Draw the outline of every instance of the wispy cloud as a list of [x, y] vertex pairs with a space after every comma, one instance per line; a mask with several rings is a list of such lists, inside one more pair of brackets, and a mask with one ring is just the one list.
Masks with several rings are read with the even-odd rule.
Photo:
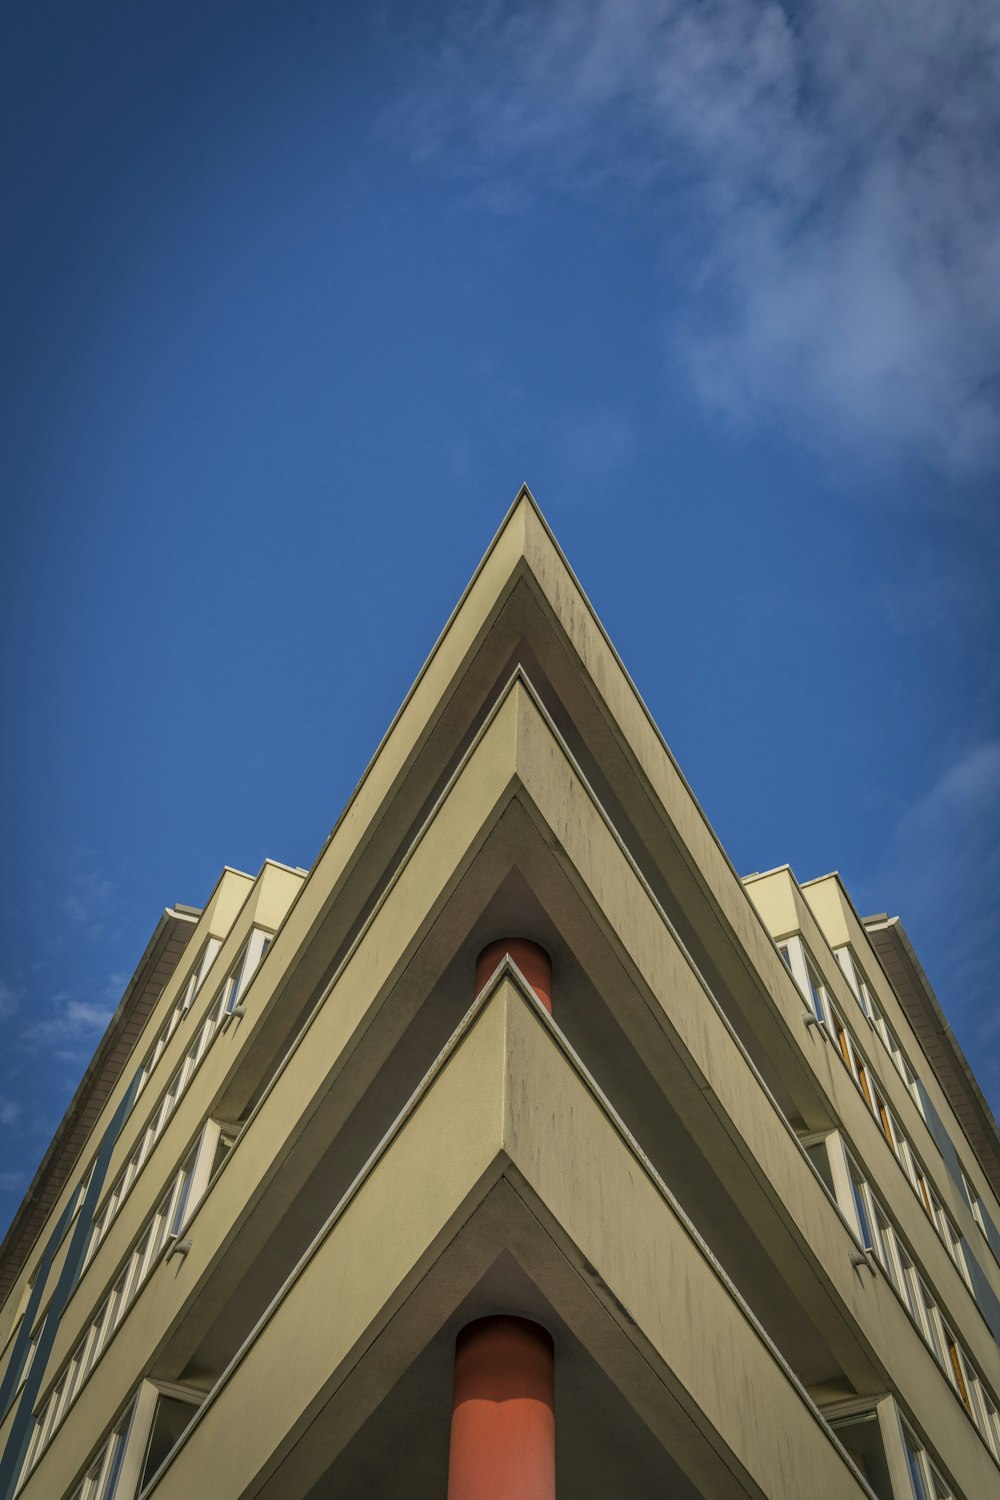
[[765, 413], [876, 451], [902, 444], [957, 475], [976, 475], [1000, 463], [1000, 12], [989, 0], [811, 0], [795, 8], [752, 0], [558, 0], [553, 4], [453, 4], [436, 27], [409, 37], [421, 54], [420, 83], [398, 110], [410, 146], [421, 159], [467, 178], [482, 202], [500, 213], [521, 212], [546, 193], [627, 194], [660, 217], [665, 252], [664, 304], [675, 307], [671, 336], [705, 401], [738, 416]]
[[900, 914], [983, 1085], [1000, 1114], [1000, 1017], [996, 971], [996, 914], [1000, 904], [1000, 841], [997, 837], [997, 810], [1000, 806], [1000, 741], [992, 740], [973, 747], [956, 760], [901, 818], [877, 871], [865, 885], [865, 896], [876, 906]]
[[0, 1192], [20, 1191], [25, 1180], [25, 1174], [17, 1172], [5, 1171], [0, 1171]]
[[127, 976], [116, 972], [84, 998], [68, 993], [56, 994], [49, 1003], [47, 1014], [28, 1025], [21, 1031], [19, 1040], [21, 1048], [32, 1053], [46, 1048], [59, 1058], [75, 1062], [88, 1056], [106, 1027], [121, 995]]
[[107, 1024], [112, 1011], [109, 1007], [84, 1001], [70, 1000], [55, 1003], [51, 1013], [45, 1018], [27, 1027], [21, 1034], [21, 1044], [30, 1051], [46, 1048], [75, 1050], [80, 1043], [97, 1038]]
[[69, 874], [69, 887], [62, 904], [64, 914], [73, 922], [92, 928], [98, 927], [108, 909], [113, 888], [111, 883], [98, 869], [86, 862], [85, 854], [81, 850], [74, 858]]
[[18, 1124], [22, 1113], [22, 1106], [16, 1100], [5, 1098], [0, 1098], [0, 1127], [13, 1128]]

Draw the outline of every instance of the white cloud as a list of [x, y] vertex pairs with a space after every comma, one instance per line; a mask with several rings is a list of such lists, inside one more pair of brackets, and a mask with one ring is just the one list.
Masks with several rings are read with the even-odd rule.
[[60, 1056], [69, 1052], [75, 1061], [80, 1054], [81, 1046], [91, 1050], [106, 1027], [114, 1008], [103, 996], [93, 1000], [82, 1000], [59, 995], [52, 1002], [49, 1015], [25, 1028], [20, 1036], [21, 1046], [31, 1051], [50, 1049]]
[[16, 1126], [21, 1116], [21, 1105], [15, 1100], [0, 1097], [0, 1127], [10, 1128]]
[[687, 310], [683, 327], [671, 331], [705, 400], [734, 414], [766, 413], [839, 433], [841, 445], [863, 439], [871, 452], [899, 442], [962, 475], [1000, 464], [1000, 175], [996, 170], [1000, 117], [1000, 11], [988, 0], [815, 0], [794, 8], [750, 0], [558, 0], [553, 4], [453, 5], [436, 31], [411, 33], [421, 81], [398, 113], [416, 155], [473, 181], [480, 199], [498, 212], [518, 212], [552, 191], [598, 194], [629, 192], [661, 216], [666, 247], [665, 304], [680, 287]]
[[26, 1025], [20, 1033], [19, 1042], [22, 1049], [31, 1052], [46, 1049], [58, 1058], [76, 1065], [87, 1061], [116, 1008], [130, 976], [126, 971], [112, 971], [103, 982], [95, 982], [83, 997], [72, 991], [60, 991], [50, 998], [46, 1014]]
[[24, 1180], [24, 1174], [16, 1172], [4, 1171], [0, 1171], [0, 1192], [20, 1190]]

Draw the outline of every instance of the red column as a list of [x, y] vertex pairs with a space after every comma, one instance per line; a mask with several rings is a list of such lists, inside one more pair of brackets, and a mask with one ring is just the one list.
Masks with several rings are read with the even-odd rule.
[[475, 988], [477, 995], [502, 961], [505, 954], [509, 954], [545, 1008], [551, 1013], [552, 966], [550, 957], [544, 948], [532, 941], [525, 939], [503, 939], [492, 942], [483, 949], [477, 960]]
[[456, 1344], [453, 1408], [447, 1500], [555, 1500], [554, 1346], [550, 1334], [537, 1324], [518, 1317], [496, 1316], [473, 1321], [460, 1332]]

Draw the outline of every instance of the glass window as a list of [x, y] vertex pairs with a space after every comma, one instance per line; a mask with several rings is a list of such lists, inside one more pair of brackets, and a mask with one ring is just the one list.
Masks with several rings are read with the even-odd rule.
[[224, 1010], [226, 1014], [231, 1013], [237, 1002], [239, 997], [243, 972], [247, 954], [247, 946], [245, 945], [236, 962], [227, 980], [226, 995]]
[[148, 1226], [131, 1256], [128, 1269], [125, 1291], [119, 1313], [119, 1321], [125, 1309], [138, 1291], [141, 1282], [143, 1265], [150, 1238], [150, 1230]]
[[877, 1412], [873, 1408], [845, 1416], [833, 1416], [829, 1419], [831, 1426], [853, 1462], [880, 1500], [889, 1500], [892, 1495], [892, 1484]]
[[171, 1213], [169, 1233], [173, 1236], [179, 1235], [185, 1221], [190, 1197], [197, 1153], [195, 1149], [189, 1155], [182, 1167], [175, 1182], [173, 1196], [173, 1208]]
[[939, 1316], [936, 1304], [922, 1280], [918, 1276], [918, 1281], [927, 1338], [940, 1364], [947, 1370], [949, 1363]]
[[928, 1487], [926, 1472], [923, 1461], [923, 1450], [909, 1431], [904, 1428], [904, 1443], [914, 1500], [934, 1500]]
[[980, 1381], [977, 1386], [982, 1410], [983, 1420], [982, 1425], [987, 1437], [990, 1448], [996, 1458], [1000, 1461], [1000, 1416], [995, 1403]]
[[18, 1381], [18, 1392], [25, 1383], [33, 1361], [44, 1324], [44, 1319], [32, 1333], [29, 1343], [24, 1363]]
[[972, 1403], [962, 1357], [953, 1335], [948, 1327], [942, 1323], [942, 1330], [948, 1355], [949, 1369], [954, 1384], [964, 1405], [970, 1416], [974, 1416]]
[[200, 1402], [161, 1393], [157, 1398], [151, 1426], [149, 1440], [143, 1465], [139, 1488], [144, 1488], [160, 1466], [174, 1445], [184, 1433], [198, 1409]]
[[825, 1006], [826, 990], [811, 957], [806, 953], [806, 970], [809, 988], [809, 997], [815, 1014], [818, 1020], [825, 1024], [827, 1019]]
[[911, 1258], [900, 1240], [896, 1237], [895, 1242], [900, 1264], [904, 1294], [904, 1299], [911, 1317], [920, 1328], [922, 1322], [919, 1310], [917, 1287], [916, 1288], [917, 1274]]
[[929, 1466], [933, 1492], [934, 1500], [953, 1500], [953, 1492], [933, 1466]]
[[873, 1250], [876, 1248], [876, 1238], [865, 1191], [865, 1185], [854, 1162], [849, 1160], [849, 1168], [852, 1193], [861, 1241], [865, 1248]]
[[887, 1142], [895, 1153], [897, 1148], [893, 1119], [884, 1101], [876, 1090], [874, 1096], [877, 1116]]
[[133, 1407], [117, 1426], [109, 1443], [105, 1461], [105, 1471], [99, 1494], [99, 1500], [114, 1500], [120, 1479], [134, 1406], [133, 1402]]
[[85, 1381], [96, 1360], [100, 1347], [110, 1303], [110, 1299], [106, 1299], [99, 1311], [91, 1326], [80, 1374], [80, 1385]]
[[838, 1012], [832, 1008], [831, 1013], [835, 1037], [844, 1063], [853, 1074], [853, 1065], [852, 1050], [846, 1029]]

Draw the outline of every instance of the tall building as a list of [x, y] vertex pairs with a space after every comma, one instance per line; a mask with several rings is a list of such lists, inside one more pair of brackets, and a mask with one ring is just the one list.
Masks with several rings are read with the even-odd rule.
[[800, 885], [787, 867], [739, 880], [528, 492], [519, 495], [310, 872], [267, 863], [256, 877], [225, 869], [204, 910], [175, 906], [162, 919], [0, 1250], [0, 1500], [250, 1500], [404, 1496], [408, 1500], [647, 1500], [862, 1500], [984, 1500], [1000, 1496], [1000, 1147], [996, 1126], [898, 921], [859, 917], [836, 874]]

